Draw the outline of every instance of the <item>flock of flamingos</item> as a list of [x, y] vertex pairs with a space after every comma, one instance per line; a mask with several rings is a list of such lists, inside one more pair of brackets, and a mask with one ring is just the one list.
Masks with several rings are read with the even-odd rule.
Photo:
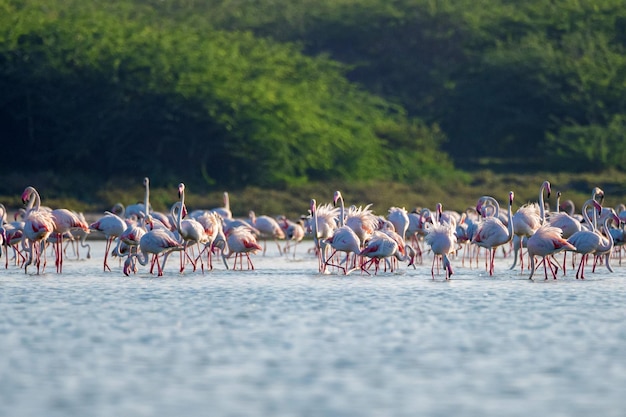
[[443, 210], [440, 203], [432, 211], [426, 208], [409, 212], [404, 208], [390, 207], [386, 216], [377, 215], [368, 207], [345, 206], [341, 193], [336, 190], [332, 202], [319, 204], [312, 198], [308, 214], [294, 222], [284, 217], [257, 216], [251, 211], [248, 219], [233, 218], [229, 207], [228, 194], [224, 192], [224, 207], [188, 212], [185, 203], [185, 184], [178, 184], [178, 200], [168, 213], [151, 211], [149, 201], [149, 179], [144, 178], [145, 202], [126, 207], [119, 204], [90, 225], [82, 215], [66, 209], [52, 209], [42, 206], [39, 194], [33, 186], [27, 187], [21, 195], [25, 208], [15, 214], [15, 221], [9, 222], [4, 209], [0, 240], [4, 246], [5, 268], [9, 268], [9, 261], [26, 272], [35, 267], [38, 274], [45, 272], [48, 252], [54, 257], [57, 274], [61, 272], [69, 243], [85, 246], [86, 237], [97, 232], [107, 240], [102, 270], [111, 271], [108, 261], [111, 255], [123, 260], [123, 274], [128, 275], [138, 272], [140, 266], [148, 266], [151, 274], [163, 275], [166, 261], [171, 254], [178, 253], [181, 273], [187, 269], [213, 269], [213, 257], [220, 257], [228, 270], [231, 257], [233, 269], [244, 268], [255, 269], [250, 254], [261, 252], [265, 255], [267, 240], [274, 240], [282, 256], [295, 255], [297, 244], [305, 238], [312, 239], [319, 273], [349, 274], [355, 271], [364, 274], [377, 274], [380, 270], [394, 272], [402, 262], [409, 267], [423, 262], [424, 254], [432, 256], [431, 277], [444, 276], [447, 281], [453, 274], [451, 259], [477, 266], [484, 255], [486, 271], [493, 276], [497, 250], [512, 254], [513, 268], [519, 263], [521, 269], [527, 268], [530, 280], [542, 265], [545, 279], [556, 279], [559, 271], [565, 276], [568, 251], [574, 268], [577, 262], [576, 279], [585, 279], [585, 267], [591, 259], [593, 270], [603, 263], [612, 273], [611, 258], [620, 251], [625, 239], [623, 225], [626, 220], [626, 207], [609, 208], [601, 206], [605, 194], [597, 186], [578, 214], [570, 201], [561, 205], [558, 193], [556, 211], [546, 211], [544, 196], [551, 193], [550, 183], [545, 181], [540, 185], [538, 201], [513, 210], [514, 192], [509, 193], [507, 211], [503, 211], [495, 197], [481, 196], [474, 207], [462, 213]]

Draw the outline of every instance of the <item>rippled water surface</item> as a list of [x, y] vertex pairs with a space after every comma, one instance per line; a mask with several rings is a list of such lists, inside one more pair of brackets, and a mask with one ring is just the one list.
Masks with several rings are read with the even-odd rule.
[[486, 276], [482, 268], [463, 267], [454, 260], [456, 274], [450, 282], [430, 278], [430, 260], [415, 269], [402, 266], [399, 272], [368, 276], [357, 273], [347, 276], [317, 274], [317, 263], [301, 245], [295, 260], [279, 256], [276, 251], [254, 256], [256, 271], [227, 271], [220, 262], [212, 272], [177, 274], [177, 256], [170, 257], [164, 278], [151, 276], [144, 267], [136, 276], [124, 277], [117, 261], [110, 262], [114, 272], [102, 273], [103, 242], [92, 242], [92, 260], [66, 260], [63, 274], [58, 276], [50, 262], [44, 276], [28, 275], [13, 266], [0, 271], [0, 415], [13, 416], [258, 416], [623, 416], [626, 408], [626, 263], [611, 274], [603, 267], [580, 282], [571, 273], [556, 280], [531, 282], [517, 271], [508, 271], [509, 259], [498, 260], [495, 277]]

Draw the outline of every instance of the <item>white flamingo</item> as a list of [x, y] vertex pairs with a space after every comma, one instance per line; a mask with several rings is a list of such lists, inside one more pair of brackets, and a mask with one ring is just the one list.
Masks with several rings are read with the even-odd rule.
[[538, 228], [545, 222], [545, 214], [544, 191], [549, 199], [551, 192], [551, 187], [550, 182], [546, 180], [542, 184], [539, 191], [538, 203], [532, 203], [526, 204], [519, 208], [512, 216], [513, 222], [513, 231], [514, 235], [518, 236], [517, 242], [519, 246], [516, 247], [514, 252], [516, 258], [519, 251], [520, 266], [522, 271], [524, 270], [523, 253], [523, 238], [528, 238], [533, 235]]
[[[343, 270], [345, 275], [356, 268], [356, 256], [361, 250], [360, 246], [361, 242], [357, 235], [353, 229], [345, 225], [345, 214], [344, 201], [340, 191], [336, 191], [333, 198], [333, 202], [336, 206], [337, 202], [340, 202], [339, 227], [334, 230], [332, 236], [326, 239], [326, 242], [335, 250], [327, 259], [324, 265], [324, 270], [327, 265], [334, 266]], [[341, 262], [337, 264], [331, 264], [330, 262], [337, 251], [346, 253], [345, 267], [341, 265]], [[353, 267], [349, 267], [350, 253], [354, 253], [355, 255], [352, 266]]]
[[[172, 206], [172, 215], [176, 220], [176, 228], [183, 241], [183, 250], [181, 254], [180, 272], [182, 273], [184, 270], [186, 262], [186, 258], [190, 260], [193, 266], [194, 272], [196, 269], [196, 262], [191, 258], [187, 252], [190, 245], [203, 245], [210, 241], [204, 230], [204, 228], [201, 223], [194, 219], [183, 219], [183, 212], [185, 207], [184, 203], [185, 197], [185, 187], [184, 183], [179, 183], [178, 188], [178, 193], [180, 200], [180, 204]], [[204, 264], [200, 258], [202, 270], [204, 270]], [[177, 206], [179, 208], [175, 214], [175, 211]], [[198, 247], [200, 253], [202, 252]]]
[[106, 240], [105, 251], [103, 266], [103, 270], [111, 270], [107, 262], [108, 256], [111, 249], [112, 242], [122, 234], [126, 230], [127, 226], [126, 222], [119, 216], [110, 212], [105, 212], [105, 215], [89, 226], [90, 229], [98, 231], [104, 234]]
[[[135, 259], [143, 266], [147, 265], [149, 258], [148, 254], [153, 255], [153, 262], [149, 273], [153, 273], [153, 267], [156, 262], [158, 276], [163, 276], [166, 261], [169, 254], [175, 251], [182, 251], [183, 247], [181, 243], [172, 238], [172, 236], [163, 229], [154, 229], [142, 235], [139, 241], [139, 252], [130, 253], [124, 264], [123, 273], [127, 276], [135, 269], [134, 264]], [[158, 259], [161, 254], [164, 260], [160, 264]]]
[[[573, 245], [576, 249], [572, 251], [581, 254], [581, 259], [576, 274], [576, 278], [584, 279], [584, 268], [587, 262], [589, 254], [593, 253], [599, 249], [601, 250], [605, 250], [609, 249], [609, 245], [602, 245], [602, 240], [600, 235], [593, 226], [593, 222], [589, 217], [589, 213], [585, 208], [588, 206], [593, 206], [593, 209], [600, 213], [602, 207], [595, 199], [591, 199], [584, 202], [582, 214], [586, 222], [592, 226], [591, 230], [584, 229], [573, 234], [567, 241]], [[608, 217], [607, 217], [606, 222], [612, 220]], [[612, 248], [612, 239], [610, 239], [610, 245]]]
[[576, 250], [575, 246], [563, 238], [561, 229], [548, 224], [545, 224], [538, 228], [532, 236], [528, 238], [527, 245], [528, 254], [530, 258], [530, 267], [531, 271], [529, 279], [532, 279], [536, 269], [535, 264], [535, 256], [540, 256], [544, 265], [544, 271], [545, 279], [548, 280], [547, 271], [547, 267], [550, 268], [553, 278], [556, 279], [556, 272], [550, 258], [561, 251]]
[[243, 270], [243, 256], [245, 255], [247, 259], [247, 264], [248, 270], [254, 270], [254, 266], [249, 255], [263, 249], [257, 242], [256, 237], [248, 228], [239, 226], [231, 229], [226, 236], [226, 244], [228, 248], [228, 252], [222, 251], [222, 258], [225, 266], [228, 270], [228, 266], [226, 259], [234, 254], [233, 270], [237, 270], [237, 260], [239, 257], [240, 263], [240, 270]]
[[277, 246], [279, 253], [283, 253], [277, 239], [284, 239], [285, 235], [277, 220], [269, 216], [265, 215], [257, 216], [254, 211], [250, 210], [249, 215], [250, 223], [254, 228], [260, 232], [260, 237], [263, 241], [263, 256], [266, 252], [266, 241], [270, 238], [274, 240]]
[[[40, 204], [41, 202], [39, 194], [34, 187], [30, 186], [23, 191], [21, 198], [28, 208], [25, 216], [23, 233], [25, 238], [27, 239], [29, 256], [24, 265], [25, 274], [27, 271], [27, 267], [35, 261], [37, 268], [37, 274], [44, 271], [46, 266], [45, 251], [46, 241], [54, 231], [55, 225], [51, 214], [49, 210], [42, 209]], [[41, 268], [41, 257], [44, 256], [44, 261], [43, 268]]]
[[431, 275], [434, 280], [434, 273], [435, 263], [440, 257], [446, 273], [445, 277], [447, 281], [453, 273], [453, 271], [448, 256], [449, 254], [454, 252], [457, 241], [455, 233], [457, 227], [454, 227], [449, 223], [436, 222], [436, 223], [427, 228], [427, 233], [425, 236], [425, 241], [431, 248], [434, 254], [431, 269]]
[[488, 250], [489, 267], [488, 268], [490, 275], [493, 275], [494, 269], [496, 248], [511, 241], [513, 234], [512, 205], [514, 197], [512, 190], [509, 194], [508, 223], [506, 227], [497, 217], [490, 217], [486, 219], [481, 223], [472, 240], [473, 243]]

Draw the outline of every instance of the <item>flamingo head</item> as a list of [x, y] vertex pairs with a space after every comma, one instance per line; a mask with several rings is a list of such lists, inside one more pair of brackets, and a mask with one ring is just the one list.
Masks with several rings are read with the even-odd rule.
[[592, 191], [592, 199], [596, 200], [596, 197], [601, 205], [605, 196], [604, 193], [604, 191], [598, 187], [594, 187], [594, 188]]
[[550, 182], [546, 180], [546, 181], [543, 182], [542, 187], [546, 190], [547, 194], [548, 199], [549, 198], [551, 193], [551, 186]]
[[338, 201], [343, 198], [342, 197], [341, 192], [337, 190], [338, 191], [335, 191], [333, 199], [333, 203], [336, 207]]
[[143, 184], [146, 188], [147, 187], [149, 186], [149, 179], [148, 177], [144, 177]]
[[180, 182], [178, 186], [178, 197], [181, 198], [184, 192], [185, 188], [185, 187], [184, 183]]
[[21, 197], [23, 204], [26, 204], [30, 199], [31, 194], [34, 192], [34, 188], [30, 186], [23, 191]]
[[476, 212], [480, 215], [482, 216], [483, 212], [482, 214], [483, 201], [481, 200], [479, 200], [475, 208]]
[[515, 192], [511, 191], [509, 193], [509, 204], [512, 205], [513, 203], [514, 197], [514, 193]]
[[149, 213], [145, 218], [145, 222], [146, 228], [147, 230], [151, 230], [154, 229], [154, 223], [153, 218]]

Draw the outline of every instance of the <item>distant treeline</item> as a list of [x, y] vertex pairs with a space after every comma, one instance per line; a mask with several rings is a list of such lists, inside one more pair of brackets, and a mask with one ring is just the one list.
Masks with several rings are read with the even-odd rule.
[[501, 161], [528, 169], [591, 170], [626, 167], [626, 8], [621, 0], [528, 0], [523, 2], [507, 0], [121, 0], [115, 2], [74, 0], [0, 0], [0, 137], [4, 150], [19, 150], [21, 158], [3, 158], [3, 172], [52, 171], [105, 181], [129, 176], [135, 181], [147, 175], [158, 180], [234, 187], [249, 185], [273, 187], [316, 180], [388, 180], [407, 182], [440, 175], [457, 175], [456, 167], [470, 169], [485, 161]]

